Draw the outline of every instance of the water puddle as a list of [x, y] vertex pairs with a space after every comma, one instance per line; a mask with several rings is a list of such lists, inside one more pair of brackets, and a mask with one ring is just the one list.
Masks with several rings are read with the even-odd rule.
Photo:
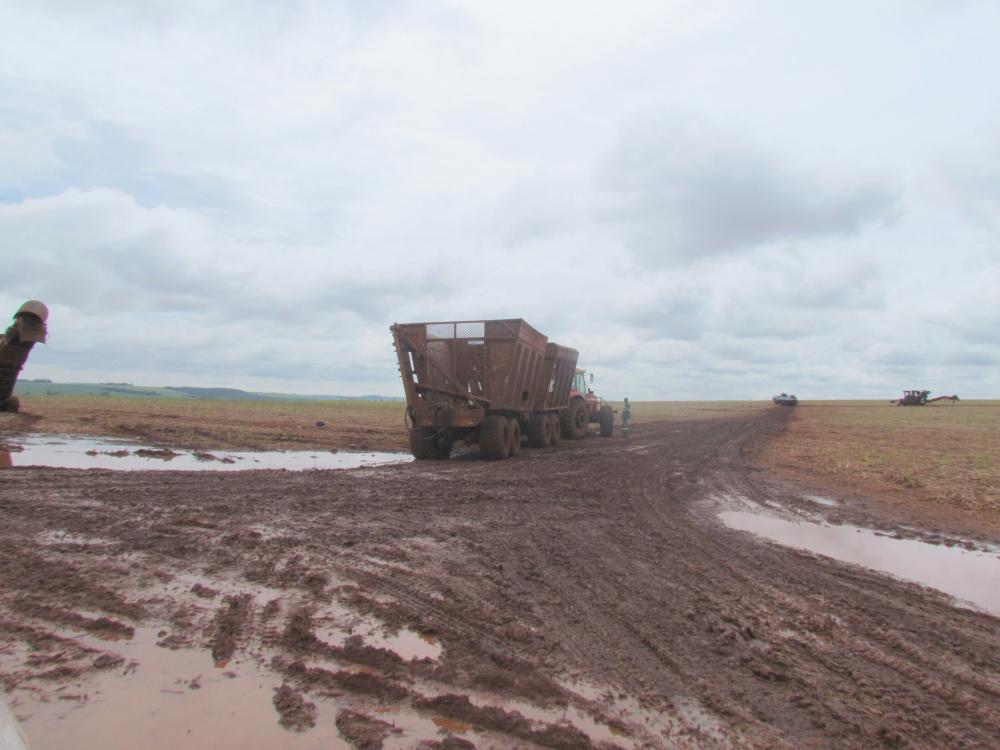
[[442, 741], [446, 736], [455, 735], [471, 743], [473, 747], [504, 747], [499, 743], [501, 738], [491, 732], [478, 730], [466, 723], [435, 714], [428, 718], [410, 709], [398, 707], [379, 707], [372, 712], [375, 718], [391, 725], [392, 729], [381, 746], [385, 750], [411, 750], [416, 747], [427, 747], [431, 741]]
[[829, 507], [836, 507], [840, 505], [839, 501], [831, 498], [819, 495], [805, 495], [804, 498], [809, 501], [814, 503]]
[[102, 438], [33, 435], [17, 439], [17, 444], [0, 444], [0, 468], [19, 466], [33, 466], [80, 469], [210, 471], [270, 470], [283, 469], [294, 471], [329, 469], [347, 469], [408, 462], [413, 460], [411, 454], [391, 452], [334, 452], [318, 450], [304, 451], [228, 451], [224, 452], [176, 451]]
[[36, 695], [18, 693], [10, 701], [32, 750], [55, 750], [71, 747], [77, 750], [105, 750], [116, 747], [142, 747], [148, 750], [169, 750], [180, 747], [213, 750], [241, 750], [246, 747], [331, 748], [348, 748], [330, 716], [306, 733], [296, 734], [281, 728], [273, 703], [274, 689], [280, 685], [281, 678], [264, 672], [251, 662], [230, 662], [224, 669], [215, 667], [208, 650], [171, 650], [156, 647], [156, 628], [142, 628], [121, 652], [126, 662], [81, 685], [67, 684], [50, 700], [38, 700]]
[[374, 618], [357, 616], [335, 607], [326, 609], [314, 617], [314, 633], [319, 640], [334, 646], [343, 646], [347, 639], [354, 636], [359, 636], [365, 645], [390, 651], [406, 661], [425, 659], [437, 660], [443, 651], [439, 641], [432, 636], [404, 628], [396, 630], [389, 629], [380, 621]]
[[779, 543], [856, 564], [937, 589], [975, 608], [1000, 616], [1000, 557], [995, 550], [988, 552], [970, 550], [957, 546], [938, 545], [911, 539], [897, 539], [869, 529], [848, 525], [833, 525], [801, 520], [790, 520], [765, 513], [742, 511], [723, 511], [718, 516], [730, 528], [747, 531]]
[[442, 716], [435, 715], [431, 717], [432, 722], [439, 728], [454, 733], [466, 733], [471, 729], [471, 725], [461, 721]]

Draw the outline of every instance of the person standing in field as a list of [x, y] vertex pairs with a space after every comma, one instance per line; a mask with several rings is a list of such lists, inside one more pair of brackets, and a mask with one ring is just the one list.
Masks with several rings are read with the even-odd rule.
[[624, 405], [621, 418], [622, 422], [622, 432], [626, 439], [629, 439], [630, 434], [631, 408], [628, 397], [624, 398]]

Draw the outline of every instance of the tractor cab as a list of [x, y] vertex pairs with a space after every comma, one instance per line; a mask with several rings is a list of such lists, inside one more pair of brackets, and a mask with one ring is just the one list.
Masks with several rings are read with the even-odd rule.
[[[574, 376], [573, 386], [571, 390], [575, 391], [583, 395], [593, 395], [593, 390], [589, 386], [586, 375], [586, 371], [581, 369], [577, 369]], [[593, 379], [593, 374], [591, 372], [589, 381], [592, 385]]]

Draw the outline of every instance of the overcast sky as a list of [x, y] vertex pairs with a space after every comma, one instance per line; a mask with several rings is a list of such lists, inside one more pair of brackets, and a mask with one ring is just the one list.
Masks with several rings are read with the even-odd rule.
[[401, 395], [388, 326], [395, 321], [522, 317], [553, 340], [578, 349], [601, 394], [617, 399], [764, 398], [784, 389], [803, 398], [890, 397], [914, 387], [969, 397], [1000, 397], [1000, 3], [951, 0], [875, 0], [822, 3], [751, 0], [377, 2], [0, 1], [0, 314], [5, 320], [25, 298], [42, 299], [51, 309], [49, 344], [35, 349], [23, 376], [318, 393]]

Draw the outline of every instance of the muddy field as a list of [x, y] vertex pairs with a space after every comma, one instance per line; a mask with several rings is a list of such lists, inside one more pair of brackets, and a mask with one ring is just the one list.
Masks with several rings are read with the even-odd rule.
[[[951, 545], [950, 528], [916, 529], [910, 519], [847, 497], [827, 507], [753, 463], [769, 438], [783, 432], [789, 411], [776, 408], [750, 415], [639, 424], [631, 439], [569, 441], [498, 464], [469, 457], [345, 471], [125, 472], [16, 468], [0, 473], [0, 680], [34, 748], [187, 747], [531, 748], [644, 747], [995, 747], [1000, 737], [1000, 619], [954, 602], [942, 593], [848, 564], [770, 543], [720, 523], [718, 512], [752, 505], [825, 515], [835, 525], [871, 523], [880, 533]], [[30, 426], [19, 416], [6, 433]], [[970, 541], [980, 549], [997, 538]]]

